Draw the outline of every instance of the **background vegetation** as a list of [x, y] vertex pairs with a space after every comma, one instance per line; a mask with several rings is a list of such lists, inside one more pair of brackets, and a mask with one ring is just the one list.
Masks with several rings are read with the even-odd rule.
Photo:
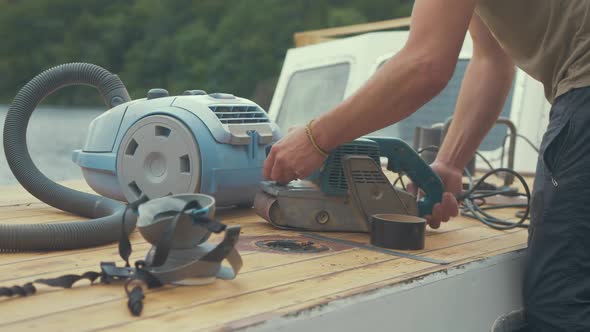
[[[95, 63], [121, 76], [133, 98], [141, 98], [150, 87], [164, 87], [172, 93], [180, 93], [187, 89], [203, 89], [207, 91], [229, 92], [252, 99], [267, 107], [287, 49], [293, 46], [293, 33], [300, 31], [382, 20], [410, 15], [412, 0], [140, 0], [126, 1], [104, 0], [0, 0], [0, 103], [9, 104], [19, 88], [36, 74], [54, 65], [75, 61]], [[95, 92], [87, 88], [74, 88], [60, 92], [46, 103], [60, 104], [101, 105]]]

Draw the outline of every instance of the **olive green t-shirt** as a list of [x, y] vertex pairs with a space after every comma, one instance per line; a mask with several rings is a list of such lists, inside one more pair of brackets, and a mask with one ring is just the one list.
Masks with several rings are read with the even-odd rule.
[[511, 56], [517, 66], [534, 78], [543, 83], [547, 100], [551, 103], [559, 96], [574, 88], [590, 86], [590, 0], [478, 0], [476, 11], [509, 56]]

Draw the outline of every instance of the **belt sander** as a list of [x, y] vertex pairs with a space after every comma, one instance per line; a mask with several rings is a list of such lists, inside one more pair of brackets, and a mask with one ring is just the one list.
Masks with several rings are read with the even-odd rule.
[[[312, 231], [365, 232], [371, 232], [370, 220], [372, 216], [382, 214], [397, 214], [421, 217], [432, 213], [433, 206], [442, 200], [443, 188], [441, 180], [417, 153], [417, 152], [402, 140], [397, 138], [375, 137], [365, 137], [342, 145], [333, 150], [320, 169], [306, 179], [293, 181], [285, 185], [270, 181], [261, 182], [254, 203], [257, 214], [278, 228]], [[408, 176], [425, 194], [419, 199], [407, 192], [394, 187], [384, 173], [381, 164], [381, 158], [387, 158], [387, 170]]]

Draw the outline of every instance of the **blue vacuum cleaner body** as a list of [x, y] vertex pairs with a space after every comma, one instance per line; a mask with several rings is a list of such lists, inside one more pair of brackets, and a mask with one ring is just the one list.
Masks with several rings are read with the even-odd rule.
[[73, 152], [73, 161], [81, 167], [85, 179], [92, 189], [104, 196], [122, 201], [136, 201], [143, 193], [151, 199], [175, 194], [190, 193], [200, 193], [214, 196], [219, 207], [232, 205], [251, 206], [259, 183], [262, 179], [262, 169], [266, 156], [264, 148], [280, 139], [279, 129], [267, 116], [266, 112], [254, 102], [228, 94], [218, 93], [208, 94], [200, 90], [189, 90], [178, 96], [170, 96], [165, 89], [151, 89], [146, 98], [130, 101], [114, 107], [92, 121], [84, 147]]

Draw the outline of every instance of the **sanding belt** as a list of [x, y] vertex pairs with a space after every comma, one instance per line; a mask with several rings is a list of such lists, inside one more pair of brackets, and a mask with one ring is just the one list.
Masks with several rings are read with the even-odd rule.
[[[424, 224], [415, 223], [399, 222], [377, 218], [372, 218], [371, 241], [371, 245], [341, 239], [337, 239], [309, 232], [302, 232], [302, 236], [320, 241], [336, 243], [348, 246], [414, 260], [422, 261], [434, 264], [444, 265], [448, 265], [449, 262], [409, 253], [392, 250], [392, 248], [399, 248], [400, 243], [398, 239], [403, 238], [401, 244], [407, 249], [414, 247], [417, 251], [423, 247], [419, 244], [424, 244]], [[276, 202], [276, 198], [271, 198], [265, 195], [257, 195], [257, 201], [254, 205], [257, 210], [259, 215], [264, 216], [264, 219], [268, 221], [272, 220], [270, 213], [272, 205]], [[295, 231], [306, 231], [301, 229], [274, 225], [279, 228]]]

